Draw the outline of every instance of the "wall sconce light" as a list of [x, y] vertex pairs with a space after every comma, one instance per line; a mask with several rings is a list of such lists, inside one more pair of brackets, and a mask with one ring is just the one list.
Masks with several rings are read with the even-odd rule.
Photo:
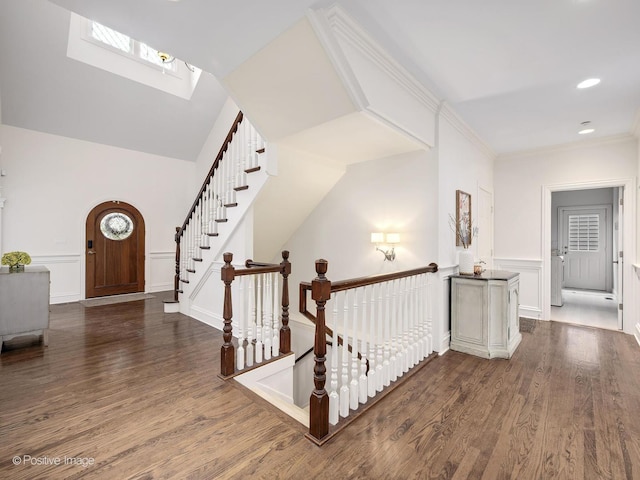
[[[376, 251], [379, 251], [383, 253], [385, 257], [385, 260], [391, 261], [395, 261], [395, 244], [399, 243], [400, 239], [400, 235], [397, 233], [389, 233], [375, 232], [371, 234], [371, 243], [376, 244]], [[381, 248], [381, 246], [385, 247], [387, 248]]]

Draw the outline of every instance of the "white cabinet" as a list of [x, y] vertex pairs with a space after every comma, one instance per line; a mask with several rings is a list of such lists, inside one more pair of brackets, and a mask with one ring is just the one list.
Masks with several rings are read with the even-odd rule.
[[10, 272], [8, 267], [0, 267], [0, 350], [3, 342], [17, 336], [29, 334], [42, 334], [44, 345], [48, 344], [50, 283], [50, 272], [45, 266], [25, 266], [22, 272]]
[[519, 274], [514, 272], [496, 271], [486, 271], [480, 276], [455, 275], [451, 277], [451, 349], [485, 358], [510, 358], [518, 346], [522, 338], [519, 329]]

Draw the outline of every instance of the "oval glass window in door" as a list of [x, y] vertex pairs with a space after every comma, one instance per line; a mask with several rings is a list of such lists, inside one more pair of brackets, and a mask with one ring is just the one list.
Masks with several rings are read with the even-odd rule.
[[134, 224], [131, 218], [125, 214], [120, 212], [113, 212], [104, 216], [100, 223], [100, 230], [105, 237], [112, 240], [123, 240], [129, 237], [132, 233], [134, 229]]

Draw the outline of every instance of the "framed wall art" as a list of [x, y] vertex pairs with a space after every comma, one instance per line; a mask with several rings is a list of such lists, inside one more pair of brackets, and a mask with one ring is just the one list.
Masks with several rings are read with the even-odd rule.
[[462, 246], [467, 249], [471, 244], [472, 237], [471, 198], [470, 194], [460, 190], [456, 190], [456, 246]]

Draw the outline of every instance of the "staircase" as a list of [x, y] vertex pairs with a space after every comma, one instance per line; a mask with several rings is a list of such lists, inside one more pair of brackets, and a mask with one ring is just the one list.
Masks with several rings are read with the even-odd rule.
[[[222, 300], [215, 293], [219, 284], [219, 273], [223, 264], [222, 255], [224, 249], [235, 242], [246, 243], [247, 233], [252, 227], [252, 207], [257, 195], [269, 178], [269, 172], [274, 170], [269, 163], [275, 161], [266, 154], [264, 139], [240, 111], [236, 117], [182, 225], [176, 228], [176, 259], [173, 300], [165, 303], [165, 312], [181, 312], [220, 329], [223, 327], [222, 310]], [[216, 272], [215, 280], [208, 282], [209, 277]]]

